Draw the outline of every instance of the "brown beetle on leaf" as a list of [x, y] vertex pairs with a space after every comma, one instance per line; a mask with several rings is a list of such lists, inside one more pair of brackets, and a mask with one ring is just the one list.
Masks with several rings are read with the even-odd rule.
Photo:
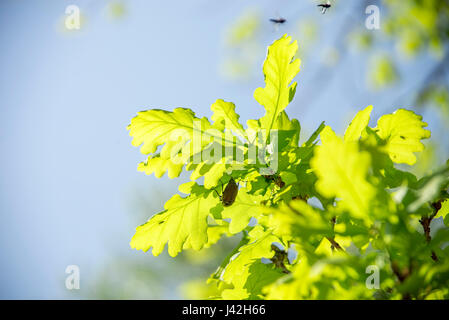
[[238, 193], [238, 185], [232, 177], [231, 177], [230, 181], [229, 181], [221, 195], [217, 194], [219, 197], [224, 207], [226, 207], [230, 206], [234, 203]]
[[267, 182], [271, 181], [275, 181], [274, 182], [279, 188], [283, 188], [285, 185], [285, 183], [279, 175], [274, 174], [272, 175], [263, 175]]

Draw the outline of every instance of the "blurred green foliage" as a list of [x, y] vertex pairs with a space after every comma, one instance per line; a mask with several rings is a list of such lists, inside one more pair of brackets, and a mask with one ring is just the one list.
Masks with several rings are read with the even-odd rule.
[[255, 62], [254, 58], [260, 50], [261, 20], [261, 15], [257, 9], [246, 9], [229, 28], [225, 33], [225, 39], [223, 60], [220, 67], [221, 73], [227, 78], [235, 80], [247, 79], [249, 75], [254, 68]]
[[416, 0], [404, 1], [384, 0], [383, 2], [388, 11], [388, 14], [383, 23], [383, 28], [388, 35], [397, 43], [397, 47], [400, 51], [409, 56], [415, 56], [421, 51], [428, 51], [441, 58], [444, 53], [444, 48], [449, 36], [449, 2], [444, 0]]
[[122, 1], [111, 1], [111, 2], [107, 4], [107, 11], [111, 18], [117, 19], [122, 18], [127, 14], [127, 8], [124, 2]]
[[391, 85], [398, 80], [398, 74], [396, 69], [392, 61], [388, 55], [379, 55], [372, 57], [369, 67], [370, 73], [368, 77], [368, 81], [374, 88], [378, 89], [382, 89], [387, 86]]
[[447, 117], [449, 110], [448, 89], [447, 80], [443, 71], [447, 64], [448, 59], [449, 21], [449, 2], [444, 0], [416, 0], [404, 1], [382, 0], [380, 33], [361, 29], [355, 30], [352, 34], [353, 43], [356, 43], [358, 48], [365, 50], [373, 49], [377, 45], [389, 41], [394, 45], [399, 58], [384, 56], [369, 60], [378, 62], [369, 66], [369, 76], [372, 80], [371, 84], [376, 88], [387, 87], [400, 79], [399, 73], [395, 72], [397, 63], [404, 58], [409, 61], [427, 55], [431, 55], [436, 62], [435, 66], [428, 69], [419, 71], [420, 75], [427, 74], [426, 80], [419, 84], [417, 88], [412, 89], [417, 92], [415, 103], [417, 107], [435, 105]]

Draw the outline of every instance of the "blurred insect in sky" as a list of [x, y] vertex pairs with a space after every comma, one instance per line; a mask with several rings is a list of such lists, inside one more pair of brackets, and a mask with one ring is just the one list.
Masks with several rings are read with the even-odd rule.
[[268, 19], [272, 22], [276, 24], [282, 24], [286, 22], [286, 19], [284, 18], [270, 18], [272, 19]]
[[320, 4], [316, 6], [321, 7], [321, 13], [324, 14], [328, 8], [329, 9], [331, 6], [331, 4], [329, 0], [326, 0], [328, 1], [324, 4]]
[[285, 23], [286, 21], [286, 19], [278, 16], [277, 18], [270, 18], [269, 21], [273, 23], [275, 27], [276, 32], [277, 31], [279, 26], [280, 25]]

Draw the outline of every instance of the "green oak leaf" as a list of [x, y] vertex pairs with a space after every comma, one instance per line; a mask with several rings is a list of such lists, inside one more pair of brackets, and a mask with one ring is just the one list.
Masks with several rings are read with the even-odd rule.
[[211, 192], [196, 184], [192, 186], [192, 194], [184, 198], [176, 193], [164, 206], [164, 211], [151, 217], [146, 223], [136, 228], [136, 232], [130, 243], [131, 247], [138, 250], [148, 251], [151, 247], [154, 256], [159, 255], [163, 250], [167, 242], [168, 244], [168, 252], [170, 256], [174, 257], [181, 251], [186, 242], [188, 242], [188, 246], [196, 250], [203, 248], [208, 242], [208, 236], [207, 231], [208, 227], [207, 218], [209, 214], [209, 209], [216, 205], [216, 199]]
[[257, 219], [262, 213], [261, 206], [260, 202], [267, 198], [265, 196], [248, 194], [246, 188], [241, 187], [239, 190], [235, 203], [228, 207], [224, 207], [222, 214], [222, 218], [230, 218], [231, 220], [229, 225], [229, 229], [230, 233], [235, 234], [241, 231], [247, 227], [250, 220], [253, 217]]
[[266, 264], [256, 259], [245, 271], [247, 275], [242, 277], [243, 281], [242, 283], [235, 283], [233, 289], [227, 289], [222, 292], [222, 298], [226, 300], [242, 300], [246, 299], [251, 300], [256, 300], [263, 299], [262, 291], [264, 287], [269, 285], [285, 275], [282, 271], [274, 267], [273, 263]]
[[368, 125], [370, 119], [370, 115], [373, 108], [371, 105], [361, 111], [359, 111], [350, 124], [345, 132], [344, 139], [346, 141], [357, 141], [361, 137], [362, 133]]
[[211, 105], [211, 110], [214, 112], [211, 118], [214, 122], [218, 122], [223, 120], [225, 124], [225, 128], [229, 129], [240, 135], [241, 137], [246, 139], [245, 131], [243, 127], [239, 122], [239, 115], [235, 111], [235, 107], [234, 103], [225, 101], [219, 98], [215, 103]]
[[424, 147], [420, 140], [430, 138], [430, 131], [423, 128], [427, 126], [427, 123], [423, 122], [421, 116], [417, 115], [411, 111], [403, 109], [399, 109], [392, 114], [382, 116], [378, 121], [375, 130], [381, 139], [386, 141], [385, 149], [394, 163], [403, 163], [413, 165], [416, 161], [416, 156], [412, 153], [422, 151]]
[[281, 241], [268, 230], [265, 232], [261, 226], [256, 226], [249, 234], [249, 240], [248, 244], [241, 246], [238, 251], [230, 260], [228, 264], [225, 268], [220, 278], [225, 282], [236, 284], [241, 283], [247, 274], [247, 270], [250, 266], [250, 264], [256, 260], [263, 258], [272, 258], [275, 252], [272, 250], [271, 245], [273, 242], [277, 242]]
[[169, 158], [163, 158], [160, 154], [156, 154], [152, 156], [149, 156], [147, 160], [138, 164], [138, 171], [141, 171], [148, 175], [154, 173], [157, 178], [162, 177], [167, 171], [169, 178], [174, 178], [179, 176], [182, 170], [184, 163], [179, 164], [175, 163]]
[[277, 40], [269, 47], [266, 59], [263, 66], [263, 70], [265, 77], [265, 87], [256, 89], [254, 93], [254, 97], [259, 103], [265, 107], [266, 113], [260, 120], [261, 126], [268, 134], [274, 127], [277, 119], [279, 115], [293, 99], [296, 90], [297, 82], [290, 84], [299, 71], [300, 63], [300, 59], [294, 59], [298, 46], [296, 41], [291, 43], [291, 37], [285, 36]]
[[368, 219], [370, 201], [376, 196], [376, 189], [367, 179], [368, 172], [371, 165], [371, 159], [369, 153], [364, 151], [360, 151], [357, 144], [353, 142], [345, 142], [334, 133], [330, 127], [327, 127], [320, 133], [322, 145], [316, 147], [315, 153], [310, 162], [311, 167], [318, 178], [316, 185], [317, 191], [322, 195], [328, 198], [339, 197], [341, 206], [349, 210], [354, 217], [362, 219]]

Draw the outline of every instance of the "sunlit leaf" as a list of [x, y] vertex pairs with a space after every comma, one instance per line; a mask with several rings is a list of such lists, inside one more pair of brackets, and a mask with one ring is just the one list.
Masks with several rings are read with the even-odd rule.
[[218, 99], [215, 103], [211, 105], [211, 110], [214, 112], [211, 118], [215, 123], [221, 120], [225, 121], [225, 127], [233, 131], [238, 134], [243, 138], [245, 138], [245, 134], [243, 126], [239, 122], [239, 115], [235, 111], [235, 106], [233, 103], [224, 101], [225, 100]]
[[274, 255], [274, 251], [272, 250], [271, 245], [274, 241], [275, 242], [280, 240], [271, 233], [270, 231], [264, 231], [260, 226], [256, 226], [249, 234], [250, 242], [239, 249], [238, 253], [231, 258], [222, 275], [222, 280], [228, 283], [240, 283], [246, 279], [245, 275], [251, 263], [262, 258], [270, 258]]
[[420, 140], [430, 138], [430, 131], [423, 128], [427, 126], [427, 123], [423, 122], [421, 116], [417, 115], [411, 111], [403, 109], [399, 109], [392, 114], [385, 115], [380, 118], [377, 123], [376, 131], [379, 136], [386, 141], [385, 149], [394, 163], [404, 163], [412, 165], [416, 162], [416, 156], [412, 153], [422, 151], [424, 147]]
[[259, 103], [265, 107], [266, 113], [260, 120], [262, 126], [268, 133], [272, 129], [280, 113], [284, 110], [294, 97], [297, 83], [295, 81], [290, 85], [293, 79], [299, 71], [300, 59], [294, 59], [298, 46], [296, 41], [291, 43], [291, 37], [285, 36], [280, 39], [275, 41], [268, 49], [267, 57], [264, 63], [263, 70], [265, 77], [265, 87], [256, 89], [254, 93], [254, 97]]
[[320, 133], [322, 145], [316, 147], [315, 154], [311, 161], [311, 166], [318, 178], [316, 185], [317, 190], [324, 196], [328, 198], [336, 197], [340, 199], [340, 205], [348, 209], [354, 217], [366, 219], [369, 209], [369, 203], [376, 193], [374, 186], [367, 181], [368, 170], [371, 164], [371, 160], [369, 154], [358, 149], [358, 144], [351, 142], [345, 142], [334, 133], [330, 127], [327, 127]]
[[184, 198], [177, 194], [172, 197], [164, 206], [164, 211], [151, 217], [148, 222], [138, 227], [135, 234], [132, 239], [130, 244], [133, 249], [146, 251], [153, 247], [152, 253], [156, 256], [162, 252], [167, 242], [168, 244], [168, 253], [174, 257], [181, 251], [185, 243], [188, 241], [190, 247], [196, 250], [200, 250], [204, 245], [208, 243], [207, 225], [207, 217], [209, 214], [209, 209], [216, 205], [216, 200], [210, 191], [207, 191], [199, 186], [194, 185], [195, 193]]
[[357, 141], [361, 136], [362, 132], [368, 125], [370, 119], [370, 115], [373, 107], [372, 106], [368, 106], [363, 110], [357, 113], [357, 114], [352, 121], [346, 130], [344, 137], [345, 142], [346, 141]]
[[236, 199], [234, 203], [229, 207], [225, 207], [222, 213], [223, 218], [229, 218], [231, 219], [229, 227], [229, 231], [234, 234], [239, 232], [246, 228], [252, 217], [256, 218], [262, 214], [260, 202], [266, 197], [262, 196], [252, 195], [246, 192], [246, 188], [240, 188]]

